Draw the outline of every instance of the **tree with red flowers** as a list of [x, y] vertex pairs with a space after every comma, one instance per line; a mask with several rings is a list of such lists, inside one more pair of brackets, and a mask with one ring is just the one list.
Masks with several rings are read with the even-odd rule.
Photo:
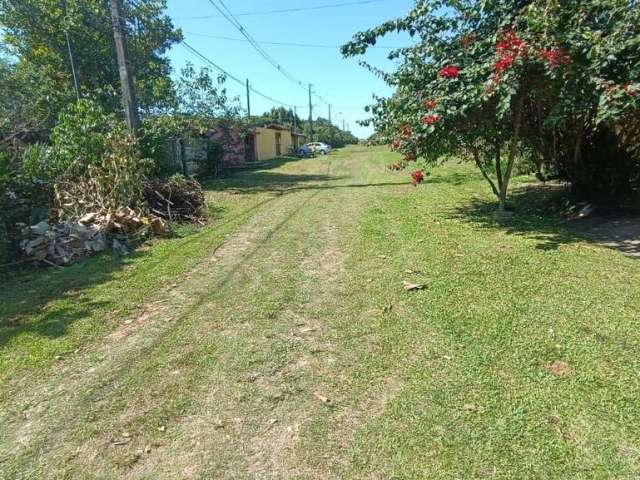
[[[374, 127], [410, 159], [419, 157], [431, 162], [453, 155], [471, 160], [476, 164], [496, 195], [501, 210], [505, 209], [509, 185], [516, 161], [524, 157], [540, 167], [544, 165], [571, 181], [576, 189], [610, 191], [623, 188], [619, 173], [634, 171], [640, 176], [639, 148], [640, 140], [640, 10], [635, 0], [524, 0], [505, 2], [438, 0], [419, 0], [407, 16], [357, 34], [342, 50], [345, 56], [359, 55], [386, 33], [404, 30], [420, 39], [415, 46], [393, 52], [390, 57], [400, 59], [399, 71], [385, 77], [397, 90], [391, 98], [380, 99], [371, 107]], [[624, 164], [624, 168], [597, 169], [601, 158], [612, 159], [612, 165]]]

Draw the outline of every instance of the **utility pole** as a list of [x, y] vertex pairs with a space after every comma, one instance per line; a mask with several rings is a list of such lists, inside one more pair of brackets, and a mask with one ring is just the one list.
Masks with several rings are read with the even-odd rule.
[[294, 115], [293, 122], [294, 130], [297, 131], [297, 108], [298, 107], [294, 106]]
[[312, 95], [311, 90], [313, 85], [309, 84], [309, 114], [310, 134], [310, 141], [314, 142], [313, 141], [313, 133], [314, 135], [313, 128], [313, 114]]
[[76, 94], [77, 100], [80, 100], [80, 94], [77, 76], [74, 59], [73, 55], [67, 26], [68, 18], [67, 5], [66, 0], [63, 0], [63, 3], [65, 18], [64, 34], [67, 47], [70, 65], [73, 80], [74, 88]]
[[249, 79], [247, 79], [246, 82], [246, 89], [247, 109], [247, 113], [249, 119], [251, 116], [250, 97], [250, 90]]
[[113, 26], [115, 45], [121, 83], [122, 95], [122, 99], [127, 125], [130, 131], [134, 132], [138, 131], [139, 123], [138, 108], [128, 55], [122, 15], [122, 0], [110, 0], [110, 7]]
[[328, 117], [330, 126], [332, 124], [331, 115], [331, 110], [332, 108], [330, 104], [328, 106]]

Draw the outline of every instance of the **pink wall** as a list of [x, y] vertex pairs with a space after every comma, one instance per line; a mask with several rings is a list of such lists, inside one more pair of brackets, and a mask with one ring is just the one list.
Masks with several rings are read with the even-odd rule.
[[247, 157], [251, 157], [250, 152], [245, 152], [245, 141], [242, 132], [237, 128], [232, 128], [229, 134], [230, 139], [225, 139], [225, 131], [221, 128], [215, 128], [209, 131], [209, 139], [213, 141], [217, 141], [221, 142], [225, 141], [229, 142], [224, 145], [224, 155], [222, 163], [222, 167], [230, 167], [241, 166], [247, 163]]

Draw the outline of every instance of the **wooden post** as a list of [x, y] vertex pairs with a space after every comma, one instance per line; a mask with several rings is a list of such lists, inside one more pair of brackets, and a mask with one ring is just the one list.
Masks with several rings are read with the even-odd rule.
[[110, 7], [113, 26], [115, 45], [121, 83], [122, 95], [122, 101], [125, 113], [126, 122], [129, 130], [135, 133], [139, 127], [139, 123], [138, 108], [128, 55], [122, 15], [122, 0], [110, 0]]
[[247, 115], [250, 120], [251, 115], [250, 96], [250, 90], [249, 79], [246, 79], [246, 91], [247, 111]]
[[308, 93], [309, 91], [309, 113], [310, 135], [310, 141], [313, 142], [313, 114], [312, 95], [311, 90], [312, 86], [313, 85], [309, 84]]
[[65, 17], [64, 34], [68, 52], [68, 54], [75, 92], [76, 94], [77, 100], [80, 100], [80, 94], [79, 87], [73, 54], [69, 36], [68, 31], [67, 25], [68, 19], [67, 4], [66, 0], [64, 0], [63, 5]]

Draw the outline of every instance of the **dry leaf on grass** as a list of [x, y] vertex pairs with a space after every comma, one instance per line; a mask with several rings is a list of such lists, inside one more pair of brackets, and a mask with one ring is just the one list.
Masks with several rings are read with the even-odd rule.
[[403, 281], [403, 288], [408, 291], [422, 290], [426, 287], [422, 284], [418, 284], [405, 281]]
[[330, 403], [330, 402], [329, 398], [315, 391], [314, 396], [323, 403]]
[[122, 439], [112, 438], [111, 441], [112, 445], [117, 446], [121, 446], [126, 444], [130, 442], [131, 441], [130, 438], [126, 438]]

